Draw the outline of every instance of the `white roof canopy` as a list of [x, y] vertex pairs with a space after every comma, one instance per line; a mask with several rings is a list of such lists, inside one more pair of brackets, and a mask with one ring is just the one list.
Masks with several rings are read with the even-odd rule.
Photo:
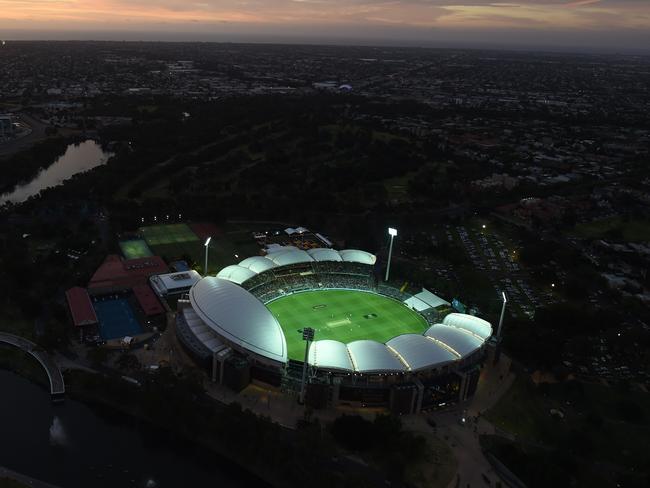
[[459, 355], [453, 352], [425, 336], [416, 334], [403, 334], [392, 339], [385, 344], [398, 354], [402, 361], [406, 363], [411, 371], [416, 371], [429, 368], [435, 365], [441, 365], [458, 359]]
[[218, 334], [234, 345], [238, 345], [263, 357], [283, 363], [287, 362], [287, 351], [285, 337], [279, 323], [271, 313], [263, 304], [247, 291], [228, 280], [211, 277], [205, 277], [193, 286], [189, 295], [192, 307], [201, 320]]

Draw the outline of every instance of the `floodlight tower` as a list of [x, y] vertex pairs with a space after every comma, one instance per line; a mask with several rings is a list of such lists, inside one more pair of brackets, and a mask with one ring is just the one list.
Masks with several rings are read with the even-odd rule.
[[305, 389], [305, 385], [307, 373], [308, 358], [310, 341], [311, 343], [314, 338], [315, 332], [313, 328], [307, 327], [303, 329], [303, 339], [306, 343], [305, 349], [305, 353], [303, 366], [301, 386], [300, 392], [299, 403], [304, 404]]
[[502, 291], [502, 302], [503, 300], [502, 308], [498, 325], [497, 330], [497, 340], [500, 340], [501, 333], [504, 317], [506, 306], [507, 300], [505, 292]]
[[507, 301], [506, 293], [502, 291], [502, 299], [503, 303], [499, 321], [497, 328], [496, 335], [491, 343], [494, 344], [494, 351], [493, 364], [497, 364], [499, 362], [501, 349], [501, 338], [502, 328], [505, 312]]
[[387, 265], [385, 277], [385, 281], [387, 282], [389, 278], [389, 275], [392, 255], [393, 243], [394, 238], [397, 234], [397, 230], [394, 228], [389, 227], [388, 230], [388, 234], [390, 235], [390, 239], [389, 252]]
[[208, 272], [208, 255], [209, 245], [211, 240], [211, 236], [206, 239], [206, 240], [204, 244], [205, 249], [204, 276], [207, 276]]

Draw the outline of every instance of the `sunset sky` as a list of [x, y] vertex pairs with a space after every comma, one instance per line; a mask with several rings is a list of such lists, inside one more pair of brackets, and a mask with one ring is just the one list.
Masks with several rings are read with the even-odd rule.
[[248, 40], [345, 40], [432, 45], [442, 42], [473, 44], [576, 46], [611, 49], [650, 49], [650, 0], [313, 0], [0, 0], [0, 38], [12, 39], [31, 38], [217, 40], [243, 41]]

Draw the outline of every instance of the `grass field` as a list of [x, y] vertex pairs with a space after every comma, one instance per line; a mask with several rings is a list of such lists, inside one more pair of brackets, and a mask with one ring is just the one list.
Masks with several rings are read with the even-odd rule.
[[153, 254], [147, 244], [143, 239], [132, 239], [134, 240], [121, 241], [119, 245], [125, 258], [130, 259], [145, 257], [149, 257], [153, 255]]
[[383, 296], [360, 291], [344, 290], [322, 290], [298, 293], [281, 298], [267, 304], [268, 309], [272, 312], [282, 326], [287, 342], [288, 358], [300, 361], [304, 358], [304, 344], [301, 331], [303, 327], [311, 327], [315, 329], [315, 340], [331, 339], [346, 343], [363, 339], [385, 342], [398, 335], [406, 333], [423, 333], [427, 326], [425, 319], [399, 302]]
[[205, 251], [203, 238], [199, 238], [197, 234], [214, 233], [209, 245], [208, 262], [209, 272], [215, 274], [225, 266], [236, 263], [248, 257], [259, 254], [259, 247], [252, 239], [249, 231], [238, 231], [225, 233], [211, 224], [202, 223], [191, 225], [197, 229], [196, 234], [188, 224], [165, 224], [143, 227], [139, 231], [154, 254], [163, 257], [168, 261], [179, 259], [189, 256], [190, 261], [195, 264], [199, 272], [203, 273]]
[[193, 232], [187, 224], [181, 223], [176, 224], [163, 224], [143, 227], [139, 230], [149, 246], [198, 241], [199, 239], [197, 235]]

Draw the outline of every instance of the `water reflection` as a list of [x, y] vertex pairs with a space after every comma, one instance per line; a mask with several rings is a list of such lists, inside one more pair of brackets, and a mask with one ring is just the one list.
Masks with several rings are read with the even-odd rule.
[[20, 203], [44, 189], [60, 185], [75, 174], [84, 172], [103, 164], [111, 157], [112, 153], [105, 152], [98, 143], [93, 140], [87, 140], [80, 143], [72, 144], [67, 147], [66, 152], [47, 168], [43, 170], [30, 182], [16, 187], [10, 192], [0, 195], [0, 204], [7, 202]]

